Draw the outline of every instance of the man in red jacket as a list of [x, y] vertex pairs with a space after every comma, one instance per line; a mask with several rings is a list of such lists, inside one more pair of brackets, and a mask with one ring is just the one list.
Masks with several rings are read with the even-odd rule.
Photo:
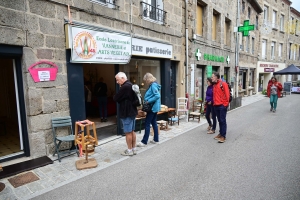
[[222, 81], [218, 72], [214, 72], [212, 75], [212, 82], [214, 82], [215, 83], [213, 89], [213, 104], [216, 114], [219, 123], [220, 131], [220, 132], [214, 139], [218, 140], [219, 143], [224, 143], [226, 140], [227, 125], [226, 120], [227, 109], [229, 104], [230, 93], [229, 88], [227, 83]]

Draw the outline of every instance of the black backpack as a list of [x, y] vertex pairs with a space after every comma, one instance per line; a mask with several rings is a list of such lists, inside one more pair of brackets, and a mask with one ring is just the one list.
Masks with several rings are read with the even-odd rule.
[[[228, 86], [229, 92], [230, 90], [230, 95], [229, 102], [233, 101], [232, 100], [232, 94], [231, 85], [227, 82], [226, 82]], [[222, 90], [223, 91], [224, 91], [222, 83], [223, 81], [220, 82], [220, 87]]]

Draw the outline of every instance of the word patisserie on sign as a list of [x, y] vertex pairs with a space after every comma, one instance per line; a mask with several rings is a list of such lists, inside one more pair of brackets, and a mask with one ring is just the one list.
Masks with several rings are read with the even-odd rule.
[[76, 63], [99, 63], [124, 64], [128, 63], [131, 57], [131, 37], [117, 33], [103, 32], [84, 29], [76, 27], [71, 27], [72, 37], [72, 51], [71, 62]]

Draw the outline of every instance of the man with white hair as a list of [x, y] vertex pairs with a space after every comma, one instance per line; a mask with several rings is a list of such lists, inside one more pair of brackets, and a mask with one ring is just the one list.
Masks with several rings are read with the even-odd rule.
[[132, 103], [134, 100], [136, 95], [132, 89], [132, 84], [131, 82], [127, 80], [127, 76], [124, 72], [120, 72], [115, 76], [116, 80], [116, 83], [119, 84], [120, 88], [118, 92], [114, 97], [114, 101], [115, 101], [120, 104], [119, 105], [119, 115], [123, 125], [123, 130], [125, 134], [126, 138], [126, 142], [128, 147], [124, 152], [120, 153], [125, 156], [129, 156], [136, 155], [136, 135], [134, 131], [135, 127], [135, 120], [137, 113], [137, 107]]

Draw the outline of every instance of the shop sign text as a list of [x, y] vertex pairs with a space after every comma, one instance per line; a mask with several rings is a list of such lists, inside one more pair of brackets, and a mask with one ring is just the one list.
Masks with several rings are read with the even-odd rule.
[[224, 62], [224, 57], [220, 56], [212, 55], [208, 54], [204, 54], [204, 60], [211, 61], [220, 62]]
[[103, 32], [74, 27], [71, 28], [72, 40], [72, 51], [71, 62], [76, 63], [84, 63], [82, 62], [91, 63], [99, 63], [124, 64], [128, 63], [131, 57], [131, 37], [117, 33]]

